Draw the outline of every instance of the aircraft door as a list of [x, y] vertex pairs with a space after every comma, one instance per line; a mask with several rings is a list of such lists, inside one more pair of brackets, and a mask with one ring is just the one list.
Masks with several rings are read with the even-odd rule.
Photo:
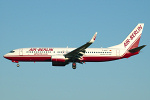
[[23, 49], [19, 49], [19, 55], [22, 56], [23, 54]]
[[116, 56], [120, 56], [120, 50], [116, 50]]

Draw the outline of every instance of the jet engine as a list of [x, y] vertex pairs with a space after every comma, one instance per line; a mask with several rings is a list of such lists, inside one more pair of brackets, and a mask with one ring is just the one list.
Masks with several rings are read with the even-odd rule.
[[66, 62], [67, 58], [66, 58], [62, 55], [55, 55], [51, 57], [52, 65], [53, 66], [64, 66], [69, 63]]

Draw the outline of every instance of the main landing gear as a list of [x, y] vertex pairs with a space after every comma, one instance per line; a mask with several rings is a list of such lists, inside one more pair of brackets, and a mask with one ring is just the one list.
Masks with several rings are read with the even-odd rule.
[[17, 68], [18, 67], [21, 65], [17, 64]]
[[72, 64], [72, 68], [75, 69], [76, 69], [76, 63], [74, 61]]

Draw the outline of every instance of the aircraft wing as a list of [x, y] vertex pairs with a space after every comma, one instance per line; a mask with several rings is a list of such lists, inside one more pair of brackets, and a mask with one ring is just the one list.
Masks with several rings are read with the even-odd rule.
[[69, 58], [73, 60], [73, 61], [77, 59], [79, 59], [83, 56], [86, 51], [84, 50], [87, 48], [94, 42], [96, 38], [97, 32], [96, 32], [90, 41], [80, 47], [75, 49], [72, 51], [64, 55], [66, 58]]

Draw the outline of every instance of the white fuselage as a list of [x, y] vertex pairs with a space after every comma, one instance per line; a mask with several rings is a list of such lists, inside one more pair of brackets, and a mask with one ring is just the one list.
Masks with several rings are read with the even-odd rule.
[[[62, 56], [70, 52], [75, 49], [77, 48], [21, 48], [19, 49], [13, 50], [14, 52], [9, 53], [5, 55], [4, 56], [4, 57], [13, 61], [51, 61], [51, 57], [56, 55], [60, 56], [58, 55]], [[85, 52], [81, 58], [80, 57], [80, 61], [87, 62], [96, 62], [109, 61], [118, 59], [123, 58], [125, 51], [124, 49], [120, 49], [106, 48], [87, 48], [85, 51]]]

